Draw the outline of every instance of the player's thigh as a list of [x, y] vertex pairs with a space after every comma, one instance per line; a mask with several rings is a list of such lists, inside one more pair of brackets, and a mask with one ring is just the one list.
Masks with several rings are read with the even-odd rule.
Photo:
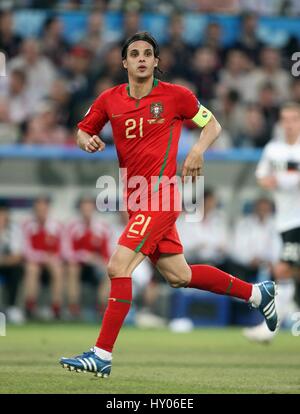
[[171, 286], [176, 287], [180, 287], [188, 285], [190, 281], [191, 277], [191, 270], [183, 254], [161, 254], [156, 264], [158, 270]]
[[26, 262], [25, 267], [25, 275], [26, 279], [36, 279], [40, 277], [42, 269], [42, 265], [38, 263], [29, 261], [31, 262]]
[[140, 212], [132, 213], [128, 222], [118, 241], [118, 244], [126, 247], [136, 252], [141, 252], [147, 256], [151, 255], [156, 249], [159, 243], [163, 240], [173, 227], [178, 216], [178, 212], [158, 211], [149, 211], [145, 212]]
[[56, 278], [61, 278], [63, 274], [63, 264], [61, 261], [61, 260], [54, 258], [53, 260], [49, 259], [45, 265], [46, 268], [49, 273], [50, 277], [53, 278], [58, 279]]
[[170, 228], [174, 225], [179, 213], [177, 211], [173, 212], [163, 211], [140, 211], [130, 214], [130, 218], [125, 228], [118, 241], [118, 246], [111, 259], [108, 266], [108, 272], [110, 277], [123, 276], [129, 276], [139, 264], [143, 261], [145, 257], [151, 255], [156, 249], [158, 244], [163, 239], [165, 234], [169, 232]]
[[78, 280], [81, 274], [81, 270], [82, 266], [78, 263], [74, 262], [70, 262], [66, 264], [66, 273], [68, 281], [77, 280]]
[[137, 252], [125, 246], [121, 245], [117, 245], [117, 246], [109, 261], [107, 268], [109, 277], [111, 278], [116, 277], [131, 277], [132, 273], [139, 264], [144, 260], [146, 256], [141, 252]]

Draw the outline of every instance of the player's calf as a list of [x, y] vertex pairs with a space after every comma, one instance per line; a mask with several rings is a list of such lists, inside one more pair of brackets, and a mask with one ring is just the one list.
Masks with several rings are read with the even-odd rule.
[[173, 260], [169, 258], [162, 258], [157, 262], [156, 266], [158, 270], [166, 280], [169, 285], [174, 288], [181, 288], [186, 287], [189, 285], [191, 278], [191, 272], [190, 268], [186, 263], [183, 255], [177, 255]]

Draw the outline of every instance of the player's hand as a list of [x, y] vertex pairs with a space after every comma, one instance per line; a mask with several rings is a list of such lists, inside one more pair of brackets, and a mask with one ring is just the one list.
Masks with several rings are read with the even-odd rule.
[[269, 176], [259, 179], [259, 183], [264, 189], [269, 190], [274, 190], [277, 186], [277, 181], [275, 177], [276, 176]]
[[94, 135], [90, 138], [89, 138], [84, 148], [86, 152], [93, 153], [99, 151], [103, 151], [105, 148], [105, 143], [96, 135]]
[[204, 161], [203, 154], [200, 154], [196, 151], [191, 150], [186, 159], [185, 159], [182, 170], [182, 182], [186, 182], [186, 177], [192, 176], [192, 182], [194, 182], [195, 181], [197, 176], [201, 176], [203, 173], [203, 167]]

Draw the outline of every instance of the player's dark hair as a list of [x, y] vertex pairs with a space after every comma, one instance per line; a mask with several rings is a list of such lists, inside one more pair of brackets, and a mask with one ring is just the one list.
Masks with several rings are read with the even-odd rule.
[[51, 196], [46, 194], [45, 195], [41, 195], [34, 199], [33, 202], [34, 207], [37, 203], [42, 202], [46, 203], [46, 204], [50, 205], [52, 200], [51, 201]]
[[[155, 38], [148, 32], [138, 32], [126, 40], [122, 47], [121, 53], [122, 59], [124, 61], [127, 57], [127, 51], [130, 44], [136, 41], [142, 40], [150, 44], [153, 48], [155, 58], [159, 59], [159, 46]], [[156, 68], [155, 68], [159, 73], [163, 73], [162, 72], [158, 67]]]
[[75, 207], [76, 209], [80, 209], [81, 205], [86, 202], [93, 204], [96, 206], [96, 198], [91, 195], [81, 195], [77, 200], [75, 204]]
[[254, 200], [254, 209], [257, 208], [258, 205], [262, 203], [268, 203], [271, 208], [272, 213], [275, 213], [275, 205], [272, 199], [269, 198], [263, 195], [258, 198]]
[[298, 110], [296, 111], [300, 112], [300, 104], [297, 102], [291, 101], [287, 101], [289, 102], [286, 102], [281, 106], [280, 111], [282, 112], [284, 110], [289, 109]]
[[157, 42], [153, 36], [150, 33], [146, 32], [138, 32], [126, 40], [122, 47], [121, 56], [122, 54], [122, 60], [126, 59], [127, 57], [127, 51], [130, 44], [136, 41], [142, 40], [143, 41], [147, 42], [152, 45], [154, 52], [154, 56], [159, 59], [159, 47]]

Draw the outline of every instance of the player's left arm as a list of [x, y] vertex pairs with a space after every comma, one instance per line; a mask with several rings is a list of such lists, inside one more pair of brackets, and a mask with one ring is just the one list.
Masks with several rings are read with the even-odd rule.
[[198, 112], [196, 114], [192, 119], [198, 126], [202, 128], [199, 138], [188, 154], [184, 162], [182, 170], [182, 180], [191, 175], [193, 182], [197, 176], [202, 175], [202, 171], [204, 162], [204, 155], [205, 151], [209, 148], [218, 137], [222, 129], [220, 124], [212, 113], [208, 109], [201, 105]]

